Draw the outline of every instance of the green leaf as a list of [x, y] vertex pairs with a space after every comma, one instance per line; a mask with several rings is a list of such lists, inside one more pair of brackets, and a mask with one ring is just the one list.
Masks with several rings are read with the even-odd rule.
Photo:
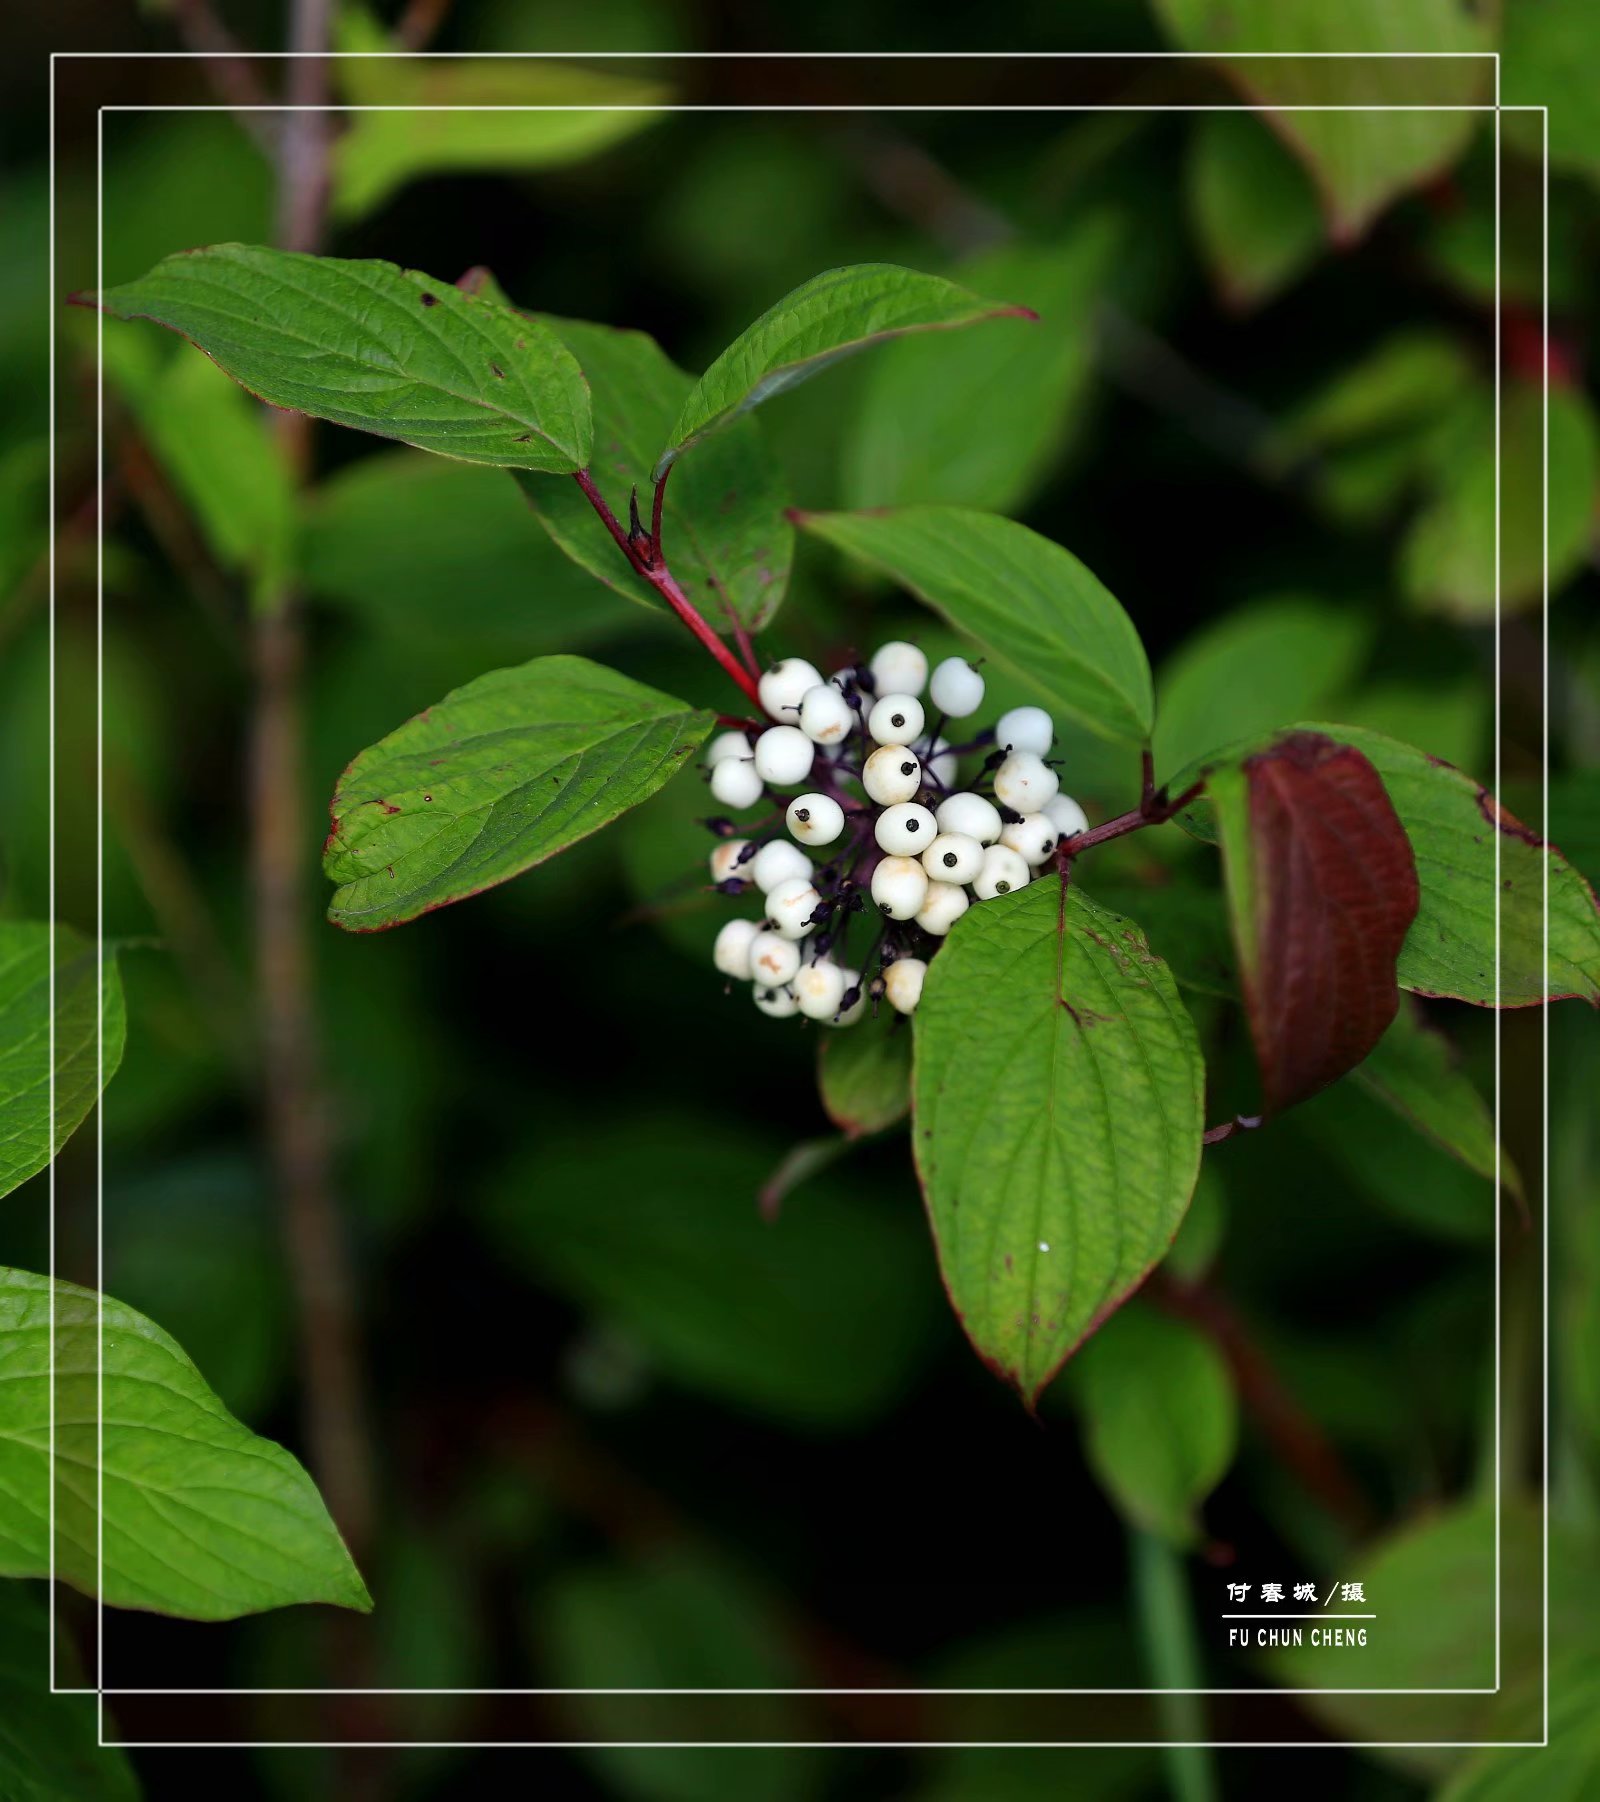
[[1237, 1407], [1227, 1366], [1211, 1342], [1188, 1325], [1136, 1302], [1110, 1320], [1073, 1363], [1070, 1392], [1083, 1418], [1086, 1457], [1096, 1477], [1131, 1523], [1181, 1546], [1195, 1543], [1199, 1533], [1196, 1511], [1226, 1473], [1238, 1445]]
[[93, 945], [68, 926], [57, 924], [54, 935], [55, 1025], [55, 1120], [51, 1126], [50, 1041], [51, 928], [45, 923], [0, 921], [0, 1197], [44, 1168], [96, 1105], [102, 1083], [116, 1072], [124, 1050], [127, 1014], [114, 948], [98, 955]]
[[888, 264], [862, 264], [825, 271], [783, 297], [730, 344], [698, 381], [684, 403], [652, 473], [658, 480], [682, 453], [708, 433], [843, 359], [872, 345], [911, 332], [946, 329], [996, 318], [1027, 316], [1027, 309], [984, 300], [947, 280]]
[[[1320, 0], [1156, 0], [1156, 10], [1172, 39], [1185, 50], [1216, 53], [1218, 64], [1247, 96], [1264, 107], [1269, 121], [1306, 168], [1316, 186], [1331, 234], [1344, 243], [1359, 237], [1390, 201], [1447, 168], [1465, 148], [1476, 126], [1475, 115], [1461, 108], [1485, 100], [1493, 69], [1486, 59], [1432, 53], [1488, 51], [1487, 30], [1456, 0], [1387, 0], [1355, 10], [1327, 8]], [[1243, 50], [1252, 56], [1231, 61], [1227, 53]], [[1386, 53], [1393, 61], [1379, 61], [1370, 53]], [[1346, 107], [1347, 111], [1295, 110]]]
[[1259, 600], [1234, 609], [1191, 635], [1162, 665], [1156, 681], [1156, 722], [1153, 745], [1157, 771], [1163, 775], [1192, 763], [1220, 745], [1269, 732], [1285, 719], [1302, 717], [1332, 700], [1354, 675], [1370, 642], [1369, 622], [1348, 607], [1291, 596]]
[[[1391, 1027], [1365, 1061], [1355, 1070], [1353, 1079], [1474, 1172], [1492, 1182], [1496, 1176], [1496, 1146], [1493, 1115], [1480, 1093], [1460, 1068], [1453, 1048], [1443, 1035], [1427, 1027], [1414, 1007], [1402, 1007]], [[1511, 1194], [1522, 1196], [1521, 1177], [1509, 1157], [1501, 1152], [1499, 1173]]]
[[1492, 1712], [1484, 1739], [1508, 1743], [1490, 1744], [1469, 1757], [1438, 1794], [1435, 1802], [1579, 1802], [1600, 1792], [1600, 1658], [1591, 1647], [1574, 1647], [1551, 1658], [1548, 1674], [1548, 1719], [1545, 1713], [1546, 1676], [1540, 1671], [1505, 1692], [1500, 1709]]
[[[735, 620], [754, 632], [767, 624], [783, 599], [793, 558], [794, 531], [785, 511], [790, 503], [785, 480], [755, 420], [747, 417], [709, 443], [674, 475], [664, 497], [662, 543], [675, 579], [716, 625]], [[574, 355], [589, 382], [596, 420], [593, 476], [619, 518], [626, 518], [630, 490], [649, 497], [651, 461], [693, 384], [646, 333], [544, 316], [541, 320]], [[629, 567], [576, 484], [519, 476], [528, 499], [551, 536], [568, 556], [619, 593], [658, 610], [662, 605], [654, 589]]]
[[541, 59], [445, 60], [392, 54], [396, 46], [365, 8], [339, 8], [335, 67], [343, 94], [353, 107], [391, 110], [350, 112], [332, 150], [332, 208], [340, 219], [351, 222], [373, 211], [406, 183], [420, 177], [457, 172], [527, 171], [570, 166], [621, 142], [662, 118], [672, 91], [664, 86]]
[[99, 1745], [98, 1702], [93, 1694], [45, 1694], [47, 1675], [71, 1689], [84, 1686], [65, 1634], [54, 1649], [60, 1664], [53, 1672], [47, 1597], [17, 1583], [0, 1585], [0, 1792], [11, 1802], [137, 1802], [140, 1788], [124, 1752], [116, 1744]]
[[933, 963], [915, 1020], [914, 1145], [947, 1291], [979, 1354], [1032, 1405], [1076, 1346], [1134, 1289], [1169, 1247], [1189, 1201], [1199, 1169], [1204, 1073], [1196, 1035], [1168, 970], [1134, 925], [1047, 876], [1019, 893], [970, 909]]
[[[53, 1295], [55, 1338], [55, 1563], [61, 1578], [93, 1595], [103, 1538], [105, 1603], [215, 1621], [298, 1602], [325, 1602], [366, 1611], [371, 1600], [309, 1477], [290, 1453], [255, 1435], [230, 1416], [174, 1340], [151, 1322], [112, 1298], [101, 1297], [59, 1281]], [[0, 1278], [0, 1575], [41, 1577], [50, 1571], [49, 1461], [51, 1284], [42, 1276], [6, 1269]], [[97, 1413], [102, 1343], [104, 1413]], [[105, 1517], [97, 1516], [97, 1488], [103, 1483]]]
[[148, 318], [183, 334], [253, 394], [273, 404], [470, 462], [570, 474], [590, 461], [591, 427], [588, 394], [578, 365], [550, 332], [494, 302], [389, 263], [326, 258], [227, 243], [166, 258], [142, 278], [98, 295], [100, 309], [123, 319]]
[[1292, 157], [1273, 139], [1258, 119], [1246, 114], [1215, 113], [1198, 119], [1187, 163], [1187, 194], [1190, 214], [1204, 259], [1227, 305], [1241, 310], [1262, 304], [1287, 287], [1315, 258], [1324, 240], [1315, 189]]
[[593, 833], [662, 787], [708, 735], [715, 718], [583, 658], [555, 655], [485, 675], [446, 696], [356, 758], [343, 773], [331, 804], [333, 828], [324, 851], [324, 873], [339, 886], [329, 905], [329, 919], [350, 931], [384, 930], [513, 878]]
[[852, 1028], [820, 1036], [817, 1067], [820, 1096], [829, 1118], [851, 1139], [888, 1129], [904, 1118], [910, 1109], [911, 1033], [895, 1015], [875, 1021], [864, 1020]]
[[[1588, 885], [1558, 850], [1545, 844], [1464, 771], [1365, 727], [1312, 722], [1292, 729], [1326, 734], [1359, 749], [1376, 767], [1412, 844], [1420, 890], [1419, 908], [1399, 959], [1398, 976], [1403, 989], [1484, 1005], [1523, 1006], [1572, 997], [1600, 1001], [1600, 910]], [[1180, 817], [1184, 828], [1200, 838], [1214, 841], [1216, 830], [1210, 805], [1204, 800]], [[1544, 887], [1548, 868], [1550, 955], [1547, 967], [1544, 952]], [[1499, 987], [1496, 983], [1496, 915], [1499, 919]]]
[[1122, 234], [1111, 216], [1091, 216], [1060, 244], [1018, 244], [990, 251], [960, 266], [958, 278], [977, 291], [1012, 294], [1037, 312], [1037, 321], [1016, 318], [948, 341], [913, 335], [890, 345], [874, 361], [842, 449], [844, 497], [852, 508], [919, 503], [960, 503], [1008, 513], [1022, 505], [1058, 458], [1068, 437], [1080, 425], [1093, 362], [1093, 308], [1108, 278]]
[[724, 1118], [635, 1114], [624, 1132], [574, 1122], [541, 1133], [490, 1196], [487, 1227], [508, 1258], [603, 1319], [619, 1322], [644, 1344], [671, 1379], [731, 1404], [808, 1426], [836, 1428], [870, 1420], [891, 1406], [909, 1383], [924, 1352], [936, 1291], [918, 1228], [899, 1193], [879, 1198], [839, 1167], [798, 1185], [774, 1222], [761, 1218], [756, 1198], [780, 1151]]
[[1587, 176], [1591, 183], [1600, 183], [1600, 121], [1594, 79], [1595, 58], [1600, 49], [1594, 12], [1587, 0], [1524, 0], [1502, 11], [1502, 100], [1505, 107], [1548, 107], [1548, 116], [1508, 111], [1502, 114], [1504, 139], [1537, 160], [1545, 158], [1547, 129], [1550, 165]]
[[248, 574], [260, 589], [270, 590], [286, 581], [293, 564], [296, 500], [291, 475], [255, 402], [210, 361], [142, 334], [111, 333], [103, 341], [107, 376], [122, 394], [154, 456], [191, 511], [211, 551], [225, 570]]
[[971, 638], [1048, 707], [1079, 720], [1103, 737], [1135, 742], [1149, 737], [1153, 711], [1150, 672], [1139, 636], [1127, 614], [1097, 578], [1068, 551], [1019, 524], [999, 516], [957, 507], [914, 507], [878, 513], [808, 513], [797, 516], [802, 528], [893, 577]]
[[1438, 420], [1441, 395], [1452, 395], [1474, 378], [1474, 365], [1463, 342], [1447, 332], [1421, 328], [1398, 332], [1328, 380], [1290, 414], [1283, 430], [1297, 451], [1327, 453], [1364, 441], [1409, 433]]
[[1216, 884], [1203, 885], [1180, 872], [1160, 871], [1161, 879], [1146, 882], [1095, 876], [1092, 896], [1102, 907], [1137, 920], [1152, 948], [1166, 961], [1179, 987], [1227, 1001], [1240, 1000], [1236, 957], [1224, 895]]
[[[1466, 620], [1494, 619], [1497, 605], [1504, 614], [1538, 606], [1545, 593], [1544, 391], [1535, 382], [1508, 382], [1501, 401], [1499, 460], [1495, 447], [1493, 394], [1480, 388], [1476, 405], [1465, 409], [1448, 445], [1441, 450], [1436, 493], [1414, 523], [1402, 550], [1402, 577], [1408, 593], [1427, 610]], [[1553, 386], [1549, 392], [1548, 536], [1549, 587], [1552, 594], [1582, 567], [1592, 542], [1597, 491], [1600, 487], [1600, 429], [1587, 399], [1577, 388]], [[1496, 583], [1496, 501], [1499, 496], [1498, 589]]]

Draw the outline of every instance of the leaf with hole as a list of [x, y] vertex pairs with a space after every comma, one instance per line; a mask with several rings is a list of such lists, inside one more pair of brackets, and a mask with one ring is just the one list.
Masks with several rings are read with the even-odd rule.
[[683, 404], [652, 472], [657, 480], [694, 443], [721, 426], [860, 350], [908, 333], [950, 329], [992, 319], [1027, 315], [1030, 310], [983, 299], [947, 280], [890, 264], [862, 264], [825, 271], [784, 296], [728, 346], [697, 382]]
[[331, 803], [332, 829], [324, 849], [324, 872], [338, 887], [328, 907], [329, 918], [349, 931], [382, 931], [506, 881], [585, 838], [661, 788], [707, 737], [715, 717], [580, 657], [553, 656], [485, 675], [446, 696], [355, 759], [341, 777]]
[[386, 262], [334, 259], [240, 244], [223, 244], [166, 258], [140, 279], [86, 298], [105, 312], [125, 320], [150, 319], [184, 335], [252, 393], [272, 404], [471, 462], [568, 474], [588, 464], [591, 446], [590, 400], [579, 366], [551, 332], [494, 301]]
[[1171, 1244], [1193, 1191], [1200, 1161], [1204, 1072], [1195, 1030], [1165, 963], [1151, 952], [1139, 929], [1048, 874], [1019, 893], [970, 909], [932, 963], [915, 1021], [913, 1144], [946, 1288], [973, 1347], [1032, 1406], [1072, 1351], [1135, 1289]]
[[253, 1434], [229, 1414], [178, 1345], [158, 1326], [119, 1302], [62, 1282], [18, 1270], [0, 1273], [0, 1575], [41, 1577], [51, 1573], [50, 1447], [52, 1368], [55, 1412], [55, 1573], [87, 1594], [95, 1595], [103, 1551], [103, 1600], [108, 1604], [218, 1621], [294, 1603], [323, 1602], [366, 1611], [371, 1599], [309, 1476], [286, 1450]]

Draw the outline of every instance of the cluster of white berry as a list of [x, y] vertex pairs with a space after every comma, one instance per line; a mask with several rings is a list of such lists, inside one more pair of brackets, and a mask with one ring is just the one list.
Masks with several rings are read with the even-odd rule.
[[[868, 662], [825, 678], [805, 659], [787, 658], [760, 677], [760, 701], [775, 725], [726, 730], [711, 742], [705, 758], [712, 795], [728, 809], [749, 809], [766, 799], [775, 808], [765, 836], [743, 836], [730, 818], [709, 821], [719, 840], [710, 857], [711, 880], [727, 895], [757, 890], [765, 900], [762, 918], [729, 920], [715, 940], [715, 966], [730, 979], [753, 982], [756, 1006], [774, 1018], [798, 1014], [838, 1026], [851, 1025], [880, 997], [903, 1015], [915, 1011], [930, 958], [969, 905], [1020, 889], [1050, 859], [1060, 841], [1085, 830], [1087, 819], [1045, 760], [1054, 739], [1054, 723], [1040, 707], [1020, 706], [960, 746], [941, 735], [947, 722], [969, 719], [984, 702], [985, 679], [965, 658], [948, 658], [932, 670], [918, 647], [898, 640], [882, 646]], [[868, 912], [868, 896], [882, 920], [875, 941], [858, 962], [847, 961], [852, 919]], [[964, 788], [958, 778], [960, 759], [982, 753], [983, 772]], [[802, 847], [818, 848], [827, 860], [817, 865]]]

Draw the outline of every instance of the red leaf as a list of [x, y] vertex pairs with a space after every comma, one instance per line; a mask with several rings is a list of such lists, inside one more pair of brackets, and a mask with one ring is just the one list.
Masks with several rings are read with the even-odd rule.
[[1230, 847], [1229, 887], [1239, 939], [1246, 1001], [1269, 1114], [1308, 1098], [1362, 1061], [1386, 1031], [1399, 1007], [1396, 961], [1419, 904], [1418, 884], [1411, 844], [1375, 768], [1360, 751], [1316, 733], [1298, 732], [1245, 759], [1243, 805], [1249, 870], [1237, 873]]

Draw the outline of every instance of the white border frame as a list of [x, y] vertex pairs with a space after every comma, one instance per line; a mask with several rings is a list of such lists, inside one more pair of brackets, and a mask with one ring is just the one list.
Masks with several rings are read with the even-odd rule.
[[[59, 1687], [56, 1681], [56, 1604], [52, 1593], [48, 1622], [51, 1694], [95, 1694], [101, 1745], [154, 1748], [455, 1747], [460, 1749], [580, 1749], [607, 1746], [695, 1749], [1069, 1749], [1074, 1747], [1212, 1747], [1219, 1749], [1328, 1749], [1318, 1741], [109, 1741], [105, 1738], [105, 1697], [118, 1695], [962, 1695], [1073, 1696], [1102, 1694], [1248, 1696], [1497, 1694], [1501, 1690], [1502, 1527], [1502, 1204], [1499, 1180], [1503, 1008], [1494, 1009], [1496, 1172], [1493, 1391], [1495, 1676], [1492, 1688], [1284, 1689], [1266, 1684], [1246, 1687], [989, 1689], [421, 1689], [276, 1688], [272, 1689], [106, 1687], [104, 1603], [97, 1595], [96, 1686]], [[1494, 318], [1495, 546], [1494, 781], [1498, 793], [1501, 771], [1501, 112], [1537, 113], [1542, 117], [1542, 214], [1543, 291], [1541, 300], [1543, 363], [1542, 533], [1543, 533], [1542, 696], [1544, 723], [1542, 836], [1549, 834], [1549, 119], [1547, 106], [1502, 106], [1500, 52], [1231, 52], [1233, 60], [1468, 60], [1494, 63], [1494, 101], [1470, 106], [1270, 106], [1265, 104], [1131, 106], [1114, 104], [760, 106], [746, 104], [562, 107], [359, 106], [333, 103], [242, 108], [225, 104], [101, 106], [97, 109], [97, 283], [103, 287], [104, 119], [107, 112], [638, 111], [755, 114], [861, 112], [901, 113], [1276, 113], [1449, 111], [1494, 114], [1495, 317]], [[133, 51], [132, 52], [57, 51], [50, 54], [49, 132], [49, 542], [50, 1117], [55, 1120], [56, 504], [56, 62], [77, 60], [205, 60], [205, 52]], [[331, 61], [345, 58], [533, 61], [1218, 61], [1213, 52], [404, 52], [325, 53]], [[1549, 1048], [1548, 1002], [1543, 1019], [1542, 1365], [1544, 1432], [1541, 1452], [1544, 1509], [1542, 1515], [1542, 1738], [1494, 1741], [1333, 1741], [1336, 1745], [1365, 1750], [1389, 1747], [1540, 1747], [1549, 1744]], [[104, 943], [104, 785], [103, 648], [104, 647], [104, 317], [97, 314], [96, 942]], [[56, 1170], [52, 1159], [48, 1184], [50, 1277], [49, 1496], [51, 1586], [55, 1580], [55, 1377]], [[98, 1314], [97, 1558], [103, 1571], [103, 1306]], [[96, 1108], [97, 1283], [104, 1294], [104, 1112]], [[1495, 839], [1495, 970], [1500, 991], [1500, 843]], [[1547, 964], [1549, 947], [1549, 869], [1544, 865], [1543, 922]], [[245, 52], [267, 60], [289, 60], [307, 52]], [[104, 1040], [98, 1042], [100, 1089], [104, 1091]]]

